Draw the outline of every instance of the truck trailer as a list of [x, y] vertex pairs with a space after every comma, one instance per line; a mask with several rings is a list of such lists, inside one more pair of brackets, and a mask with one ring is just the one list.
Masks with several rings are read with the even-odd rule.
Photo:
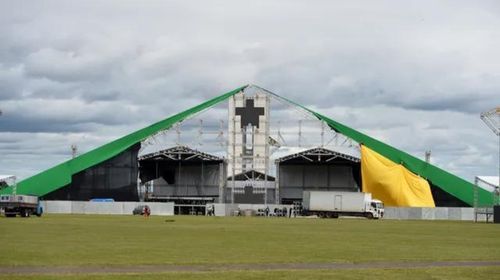
[[380, 200], [372, 199], [371, 193], [355, 192], [344, 192], [322, 191], [303, 191], [303, 211], [305, 215], [316, 215], [322, 218], [337, 218], [340, 216], [354, 216], [365, 217], [369, 219], [378, 219], [383, 217], [384, 213], [384, 208], [383, 204]]
[[0, 207], [4, 212], [5, 217], [14, 217], [18, 215], [22, 217], [28, 217], [33, 214], [39, 217], [43, 214], [43, 209], [40, 204], [37, 196], [25, 195], [0, 195]]

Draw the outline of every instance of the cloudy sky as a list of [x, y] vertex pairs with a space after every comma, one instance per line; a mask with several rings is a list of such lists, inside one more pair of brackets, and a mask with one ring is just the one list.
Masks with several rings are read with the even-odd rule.
[[77, 144], [83, 152], [219, 94], [248, 83], [256, 84], [317, 110], [333, 118], [420, 157], [428, 149], [432, 150], [434, 163], [469, 180], [475, 175], [496, 175], [498, 171], [498, 138], [479, 120], [479, 113], [500, 104], [500, 3], [495, 1], [190, 1], [0, 1], [0, 111], [0, 174], [15, 174], [23, 178], [70, 158], [70, 144]]

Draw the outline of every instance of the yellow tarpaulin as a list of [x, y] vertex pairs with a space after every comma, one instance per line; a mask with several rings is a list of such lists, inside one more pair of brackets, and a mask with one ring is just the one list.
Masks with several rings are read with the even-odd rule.
[[361, 161], [362, 183], [363, 192], [372, 193], [373, 197], [382, 201], [388, 206], [411, 207], [435, 207], [430, 187], [427, 181], [411, 172], [401, 165], [393, 162], [374, 151], [362, 145], [361, 148]]

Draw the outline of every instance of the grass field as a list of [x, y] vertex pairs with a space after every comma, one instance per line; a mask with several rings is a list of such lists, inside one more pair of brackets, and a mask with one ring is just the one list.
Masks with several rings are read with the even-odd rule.
[[[165, 217], [152, 216], [148, 219], [130, 216], [47, 215], [41, 218], [0, 218], [1, 253], [3, 257], [0, 262], [2, 267], [25, 266], [57, 267], [62, 266], [89, 266], [174, 265], [201, 264], [210, 265], [221, 264], [284, 263], [361, 263], [384, 262], [453, 261], [500, 261], [500, 226], [482, 223], [439, 221], [410, 221], [347, 219], [304, 219], [189, 217], [185, 216]], [[436, 277], [440, 279], [469, 279], [495, 275], [500, 277], [500, 267], [392, 269], [275, 271], [227, 271], [179, 273], [141, 274], [149, 279], [259, 279], [316, 279], [338, 277], [357, 279], [369, 276], [421, 279]], [[137, 279], [137, 275], [72, 275], [19, 277], [0, 275], [0, 279]]]

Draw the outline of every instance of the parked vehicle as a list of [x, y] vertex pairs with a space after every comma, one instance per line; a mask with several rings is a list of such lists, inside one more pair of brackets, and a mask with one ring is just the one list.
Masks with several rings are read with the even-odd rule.
[[150, 213], [150, 209], [148, 205], [139, 205], [133, 209], [133, 215], [147, 215], [145, 214]]
[[0, 207], [4, 212], [5, 217], [14, 217], [18, 215], [22, 217], [28, 217], [33, 214], [39, 217], [43, 214], [43, 209], [41, 205], [37, 196], [23, 195], [0, 195]]
[[371, 193], [353, 192], [343, 192], [321, 191], [303, 191], [303, 213], [306, 215], [316, 215], [322, 218], [337, 218], [340, 216], [359, 216], [371, 219], [375, 218], [376, 219], [382, 218], [384, 214], [384, 205], [380, 200], [372, 199]]

